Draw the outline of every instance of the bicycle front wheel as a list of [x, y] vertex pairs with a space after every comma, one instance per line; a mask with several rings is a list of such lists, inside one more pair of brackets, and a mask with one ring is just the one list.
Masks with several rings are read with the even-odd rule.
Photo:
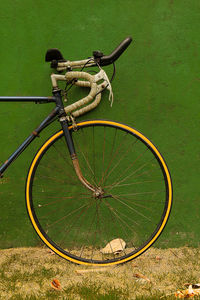
[[142, 134], [129, 126], [111, 121], [97, 120], [78, 122], [76, 131], [69, 127], [71, 132], [82, 172], [87, 181], [100, 191], [99, 195], [87, 189], [79, 180], [75, 173], [68, 151], [62, 130], [50, 137], [37, 152], [32, 162], [27, 176], [26, 189], [26, 201], [28, 213], [33, 226], [40, 238], [49, 248], [62, 257], [72, 262], [88, 265], [112, 265], [126, 262], [137, 257], [149, 248], [156, 240], [163, 230], [169, 217], [172, 203], [172, 185], [169, 171], [163, 158], [154, 145]]

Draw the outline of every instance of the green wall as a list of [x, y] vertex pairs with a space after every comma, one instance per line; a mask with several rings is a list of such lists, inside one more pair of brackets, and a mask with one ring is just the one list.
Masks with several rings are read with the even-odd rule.
[[[200, 241], [199, 162], [199, 128], [200, 68], [200, 0], [103, 0], [99, 1], [89, 0], [66, 1], [56, 0], [9, 0], [1, 1], [0, 16], [0, 37], [1, 41], [0, 54], [0, 78], [1, 82], [0, 95], [40, 95], [47, 96], [51, 94], [50, 76], [51, 71], [48, 64], [44, 62], [44, 56], [47, 49], [53, 47], [59, 48], [67, 59], [73, 60], [86, 58], [91, 55], [93, 50], [101, 50], [108, 55], [117, 44], [127, 36], [133, 36], [133, 43], [116, 63], [117, 73], [113, 83], [114, 103], [111, 109], [106, 95], [98, 108], [88, 114], [85, 118], [100, 118], [111, 119], [126, 123], [138, 129], [151, 139], [157, 146], [165, 158], [171, 171], [174, 187], [174, 204], [170, 220], [163, 234], [155, 245], [162, 247], [174, 247], [184, 245], [196, 246]], [[27, 218], [24, 200], [24, 185], [27, 169], [35, 151], [53, 128], [45, 131], [8, 170], [0, 184], [0, 247], [10, 247], [35, 245], [39, 242]], [[52, 104], [47, 105], [0, 103], [0, 123], [1, 127], [0, 160], [2, 163], [32, 131], [51, 109]], [[80, 97], [79, 92], [73, 92], [75, 99]], [[52, 126], [58, 128], [58, 123]], [[111, 69], [106, 67], [109, 74]]]

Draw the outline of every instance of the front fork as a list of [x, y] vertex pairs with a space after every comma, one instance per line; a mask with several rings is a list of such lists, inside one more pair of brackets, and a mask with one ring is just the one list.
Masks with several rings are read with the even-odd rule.
[[53, 91], [54, 96], [56, 100], [57, 107], [59, 108], [59, 114], [60, 118], [59, 119], [61, 126], [63, 130], [64, 135], [72, 161], [76, 174], [81, 182], [87, 189], [91, 190], [94, 194], [95, 195], [99, 193], [98, 189], [99, 188], [95, 187], [86, 180], [83, 175], [79, 164], [78, 158], [76, 154], [75, 147], [73, 141], [71, 132], [69, 129], [69, 125], [66, 114], [64, 108], [63, 102], [62, 101], [61, 90], [55, 90], [57, 91]]

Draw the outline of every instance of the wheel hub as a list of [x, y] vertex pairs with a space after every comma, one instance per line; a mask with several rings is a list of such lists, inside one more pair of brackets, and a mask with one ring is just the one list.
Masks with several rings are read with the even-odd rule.
[[100, 187], [98, 187], [94, 192], [93, 194], [94, 198], [99, 199], [103, 198], [104, 192], [102, 188]]
[[106, 195], [104, 190], [100, 187], [98, 187], [93, 194], [94, 198], [97, 199], [108, 198], [112, 198], [112, 195], [110, 194]]

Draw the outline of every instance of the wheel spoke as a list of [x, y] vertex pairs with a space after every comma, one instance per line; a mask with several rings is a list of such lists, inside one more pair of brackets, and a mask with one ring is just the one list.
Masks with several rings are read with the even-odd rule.
[[151, 222], [153, 220], [150, 219], [140, 212], [139, 212], [135, 209], [133, 208], [125, 202], [118, 197], [114, 196], [112, 197], [122, 204], [127, 207], [131, 210], [135, 212], [137, 214], [144, 217], [146, 219]]

